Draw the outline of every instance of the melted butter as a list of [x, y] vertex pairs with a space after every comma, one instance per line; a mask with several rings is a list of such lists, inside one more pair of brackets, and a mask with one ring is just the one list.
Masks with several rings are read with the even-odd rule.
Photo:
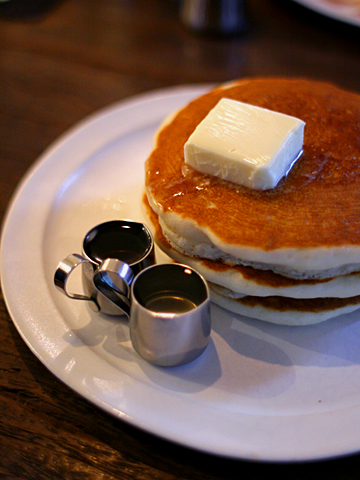
[[195, 129], [185, 144], [184, 149], [185, 164], [191, 165], [195, 169], [201, 172], [213, 175], [224, 180], [260, 190], [267, 190], [275, 187], [281, 178], [287, 174], [302, 152], [304, 129], [305, 123], [298, 118], [228, 98], [222, 98]]

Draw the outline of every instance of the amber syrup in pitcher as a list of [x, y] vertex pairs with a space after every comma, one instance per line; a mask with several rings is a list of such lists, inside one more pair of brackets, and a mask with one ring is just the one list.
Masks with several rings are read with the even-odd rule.
[[145, 303], [145, 307], [150, 310], [159, 313], [165, 313], [180, 314], [185, 313], [195, 308], [196, 308], [196, 304], [191, 300], [181, 295], [176, 292], [166, 292], [163, 291], [158, 293], [154, 294], [147, 298]]

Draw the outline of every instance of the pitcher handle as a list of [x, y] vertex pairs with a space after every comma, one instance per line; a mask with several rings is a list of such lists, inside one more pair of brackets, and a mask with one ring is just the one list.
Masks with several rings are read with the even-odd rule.
[[54, 280], [55, 286], [59, 288], [64, 294], [70, 298], [74, 299], [92, 301], [94, 300], [91, 297], [81, 294], [69, 292], [67, 288], [67, 282], [71, 274], [77, 266], [85, 262], [90, 263], [87, 259], [78, 254], [74, 253], [69, 255], [59, 263], [55, 273]]
[[130, 315], [130, 307], [131, 303], [130, 298], [130, 285], [135, 275], [128, 264], [117, 259], [107, 258], [94, 273], [93, 282], [97, 290], [110, 301], [118, 307], [120, 314]]

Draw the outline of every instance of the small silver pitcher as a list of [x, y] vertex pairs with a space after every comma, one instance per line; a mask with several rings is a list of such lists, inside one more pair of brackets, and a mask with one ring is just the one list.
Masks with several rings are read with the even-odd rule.
[[[89, 301], [90, 308], [97, 312], [113, 315], [121, 315], [128, 313], [129, 307], [128, 295], [131, 282], [135, 275], [143, 269], [155, 263], [154, 242], [151, 234], [147, 227], [141, 223], [125, 220], [115, 220], [97, 225], [86, 234], [83, 243], [82, 254], [72, 253], [60, 262], [55, 272], [54, 283], [59, 288], [70, 298]], [[82, 273], [83, 293], [73, 293], [68, 290], [68, 281], [72, 272], [78, 265], [82, 265]], [[108, 298], [110, 288], [123, 295], [125, 311]], [[121, 269], [117, 268], [117, 273], [112, 273], [115, 258], [123, 262]], [[100, 283], [100, 291], [93, 281]], [[101, 282], [104, 277], [107, 282]]]

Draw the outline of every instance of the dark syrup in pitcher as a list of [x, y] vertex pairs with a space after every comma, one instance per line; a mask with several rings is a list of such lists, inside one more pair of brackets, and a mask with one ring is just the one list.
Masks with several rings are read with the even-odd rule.
[[119, 222], [110, 222], [102, 225], [98, 230], [93, 231], [87, 240], [85, 249], [88, 256], [94, 260], [100, 263], [108, 258], [114, 258], [122, 261], [130, 265], [141, 260], [141, 258], [145, 256], [149, 250], [149, 239], [147, 234], [142, 228], [141, 224], [135, 224], [131, 226], [125, 223], [123, 225]]

